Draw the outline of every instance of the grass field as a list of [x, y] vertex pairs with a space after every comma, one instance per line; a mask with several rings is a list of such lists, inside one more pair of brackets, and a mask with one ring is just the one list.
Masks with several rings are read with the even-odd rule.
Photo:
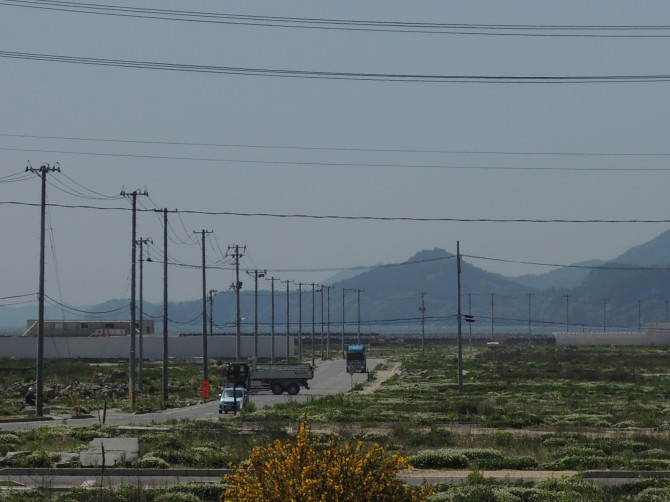
[[[646, 471], [670, 469], [669, 401], [670, 375], [667, 371], [670, 350], [663, 348], [610, 347], [565, 347], [525, 344], [488, 349], [480, 346], [472, 353], [466, 352], [463, 393], [458, 391], [456, 350], [453, 345], [433, 343], [422, 354], [418, 346], [371, 346], [369, 355], [403, 363], [401, 374], [381, 384], [374, 393], [358, 392], [256, 409], [253, 405], [233, 419], [168, 424], [172, 429], [140, 436], [140, 452], [146, 466], [152, 461], [164, 467], [228, 467], [244, 461], [252, 447], [288, 437], [289, 431], [305, 415], [317, 433], [346, 441], [358, 438], [410, 456], [416, 468], [466, 469], [472, 472], [471, 480], [461, 487], [444, 487], [437, 500], [670, 500], [670, 492], [664, 481], [654, 480], [630, 484], [629, 493], [612, 498], [615, 488], [593, 487], [587, 481], [568, 481], [519, 486], [492, 483], [476, 475], [481, 470], [508, 469], [537, 470], [576, 470], [601, 469]], [[84, 427], [42, 427], [24, 434], [0, 433], [0, 455], [19, 450], [32, 451], [31, 455], [15, 461], [17, 465], [38, 467], [50, 464], [59, 451], [79, 451], [94, 437], [125, 434], [108, 426]], [[103, 401], [94, 391], [114, 382], [127, 385], [127, 367], [123, 364], [99, 367], [79, 361], [49, 365], [50, 385], [83, 382], [91, 389], [91, 399], [78, 399], [79, 407], [87, 410], [98, 409]], [[179, 364], [171, 368], [172, 393], [171, 405], [190, 402], [199, 389], [200, 364]], [[0, 387], [30, 383], [34, 369], [16, 361], [1, 361]], [[139, 402], [148, 409], [160, 406], [160, 367], [149, 365], [145, 370], [145, 395]], [[20, 395], [0, 394], [0, 413], [11, 414]], [[49, 405], [72, 409], [72, 398], [60, 398]], [[110, 405], [126, 406], [126, 397], [108, 398]], [[534, 498], [512, 494], [534, 489]], [[669, 498], [648, 498], [663, 493]]]

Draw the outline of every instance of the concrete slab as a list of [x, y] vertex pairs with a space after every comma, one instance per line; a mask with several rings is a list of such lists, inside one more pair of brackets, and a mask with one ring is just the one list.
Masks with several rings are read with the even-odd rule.
[[88, 450], [80, 453], [80, 462], [83, 467], [95, 467], [112, 466], [119, 462], [131, 462], [135, 460], [139, 457], [139, 443], [137, 438], [96, 438], [90, 442]]

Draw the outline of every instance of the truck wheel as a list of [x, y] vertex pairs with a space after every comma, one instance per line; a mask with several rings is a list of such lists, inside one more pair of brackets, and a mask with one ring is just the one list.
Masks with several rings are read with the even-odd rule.
[[294, 383], [290, 383], [287, 387], [287, 392], [291, 395], [295, 395], [299, 393], [300, 389], [299, 385], [298, 385]]
[[273, 394], [278, 395], [282, 394], [284, 392], [284, 388], [282, 384], [278, 383], [274, 383], [273, 385], [272, 383], [271, 389]]

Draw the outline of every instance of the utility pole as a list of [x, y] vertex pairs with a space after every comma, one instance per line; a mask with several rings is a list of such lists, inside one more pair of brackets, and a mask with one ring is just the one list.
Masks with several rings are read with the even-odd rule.
[[320, 355], [322, 362], [324, 359], [324, 293], [323, 295], [325, 286], [322, 285], [320, 288], [321, 306], [321, 323], [320, 346]]
[[326, 353], [329, 358], [330, 356], [330, 290], [335, 288], [331, 285], [326, 287], [327, 291], [327, 319], [326, 323], [327, 327], [326, 336]]
[[532, 330], [531, 311], [531, 299], [533, 295], [532, 293], [525, 293], [528, 298], [528, 329], [529, 341], [530, 343], [530, 338], [532, 334]]
[[342, 292], [342, 327], [341, 342], [341, 346], [342, 358], [345, 358], [344, 338], [345, 328], [345, 293], [347, 289], [343, 287]]
[[493, 341], [495, 340], [494, 333], [494, 297], [495, 293], [491, 293], [491, 340]]
[[311, 350], [311, 362], [313, 368], [315, 365], [315, 302], [316, 284], [312, 283], [312, 315]]
[[[139, 380], [138, 385], [139, 393], [143, 394], [143, 366], [144, 356], [143, 345], [144, 323], [143, 294], [143, 267], [144, 257], [143, 250], [144, 244], [150, 243], [153, 244], [152, 240], [148, 238], [140, 238], [137, 243], [140, 245], [140, 280], [139, 289], [140, 293], [139, 306], [139, 313], [140, 317], [139, 324]], [[146, 261], [152, 261], [149, 257]]]
[[44, 398], [44, 315], [45, 293], [45, 234], [46, 212], [46, 177], [48, 172], [60, 172], [58, 161], [53, 167], [48, 164], [43, 164], [39, 169], [33, 169], [29, 162], [24, 172], [37, 173], [41, 180], [41, 197], [40, 252], [38, 306], [38, 325], [36, 379], [36, 416], [43, 416]]
[[472, 315], [472, 305], [471, 298], [472, 294], [468, 292], [468, 314], [467, 318], [469, 330], [469, 352], [472, 353], [472, 325], [474, 321], [474, 317]]
[[275, 291], [274, 282], [280, 279], [273, 276], [269, 279], [271, 282], [271, 363], [274, 363], [275, 359], [275, 302], [274, 295]]
[[363, 290], [359, 289], [357, 289], [357, 309], [358, 313], [357, 330], [357, 343], [360, 344], [361, 321], [361, 292], [365, 292]]
[[302, 287], [305, 283], [300, 282], [297, 283], [299, 290], [299, 321], [298, 334], [299, 346], [298, 348], [299, 362], [302, 363], [302, 338], [303, 334], [302, 329]]
[[422, 334], [421, 343], [421, 349], [422, 357], [425, 353], [425, 312], [426, 310], [424, 300], [425, 292], [420, 292], [421, 300], [421, 306], [418, 308], [421, 313], [421, 330]]
[[210, 289], [209, 292], [209, 337], [213, 336], [213, 305], [214, 295], [219, 291], [214, 289]]
[[260, 271], [257, 269], [251, 272], [247, 270], [247, 274], [253, 275], [254, 279], [254, 356], [257, 360], [258, 356], [258, 338], [259, 334], [258, 311], [258, 278], [265, 277], [266, 271]]
[[343, 288], [342, 301], [342, 357], [346, 358], [344, 342], [345, 322], [345, 291], [358, 292], [358, 343], [360, 343], [360, 294], [361, 290], [354, 289], [350, 288]]
[[136, 394], [135, 396], [136, 384], [136, 334], [135, 330], [136, 326], [136, 246], [137, 242], [136, 237], [136, 228], [137, 222], [136, 218], [137, 200], [137, 196], [148, 196], [148, 191], [135, 190], [129, 194], [122, 189], [120, 195], [130, 197], [132, 201], [132, 237], [131, 241], [132, 245], [131, 258], [131, 293], [130, 312], [131, 316], [130, 323], [130, 361], [129, 384], [129, 398], [131, 411], [135, 411]]
[[606, 314], [607, 302], [607, 298], [603, 299], [603, 333], [607, 332], [606, 331]]
[[571, 295], [565, 295], [566, 301], [566, 332], [569, 332], [569, 299]]
[[163, 391], [162, 395], [164, 405], [168, 399], [168, 267], [168, 227], [167, 208], [163, 209], [163, 239], [164, 253], [163, 274], [164, 278], [163, 299], [163, 364], [162, 379]]
[[[201, 237], [201, 248], [202, 270], [202, 317], [203, 321], [202, 334], [203, 360], [203, 372], [202, 389], [203, 399], [209, 397], [208, 363], [207, 343], [207, 300], [206, 277], [206, 255], [205, 251], [206, 247], [206, 235], [214, 232], [203, 229], [200, 231]], [[199, 232], [193, 231], [196, 235]]]
[[461, 294], [461, 264], [460, 241], [457, 241], [457, 311], [458, 333], [458, 381], [459, 393], [463, 393], [463, 365], [462, 342]]
[[290, 320], [290, 313], [289, 294], [289, 290], [290, 280], [280, 281], [286, 283], [286, 364], [289, 364], [289, 359], [290, 355], [289, 350]]
[[[242, 287], [242, 283], [239, 279], [240, 258], [244, 255], [240, 251], [240, 245], [228, 246], [228, 252], [232, 249], [234, 250], [233, 257], [236, 273], [236, 281], [234, 285], [233, 284], [236, 296], [236, 360], [241, 361], [241, 342], [240, 338], [241, 332], [240, 294], [240, 291]], [[246, 251], [246, 246], [242, 246], [243, 251]]]

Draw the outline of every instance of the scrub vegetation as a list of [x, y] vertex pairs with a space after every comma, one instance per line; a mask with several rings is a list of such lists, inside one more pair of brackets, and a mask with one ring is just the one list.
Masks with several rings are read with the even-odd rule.
[[[366, 392], [367, 384], [349, 393], [312, 399], [305, 403], [291, 401], [270, 407], [250, 406], [234, 417], [167, 423], [139, 435], [140, 459], [123, 467], [197, 467], [226, 468], [237, 473], [234, 483], [240, 487], [249, 462], [270, 462], [269, 451], [273, 444], [291, 450], [304, 432], [300, 424], [307, 420], [310, 438], [318, 438], [319, 451], [334, 445], [359, 445], [365, 451], [380, 451], [403, 458], [416, 469], [461, 469], [471, 473], [467, 483], [435, 487], [433, 501], [502, 500], [670, 500], [670, 483], [660, 479], [639, 480], [615, 487], [606, 487], [572, 474], [592, 470], [667, 471], [670, 467], [670, 374], [667, 369], [670, 349], [646, 347], [561, 347], [523, 343], [508, 346], [464, 348], [464, 392], [459, 392], [455, 346], [431, 342], [423, 352], [418, 345], [371, 345], [368, 356], [385, 358], [388, 364], [401, 362], [401, 372], [378, 386], [373, 393]], [[59, 452], [84, 450], [92, 438], [138, 435], [134, 432], [106, 425], [42, 427], [23, 433], [0, 432], [0, 455], [20, 451], [30, 452], [12, 458], [7, 466], [42, 467], [58, 461]], [[482, 476], [483, 470], [559, 471], [556, 479], [534, 483], [496, 482]], [[183, 401], [198, 399], [200, 364], [177, 364], [170, 375], [176, 389], [183, 388]], [[124, 363], [101, 367], [81, 362], [69, 367], [65, 377], [53, 377], [55, 381], [92, 381], [90, 376], [123, 371]], [[18, 369], [0, 371], [0, 385], [7, 386], [10, 375], [28, 385], [34, 368], [22, 375]], [[79, 401], [90, 413], [99, 410], [103, 401], [95, 398]], [[137, 497], [123, 500], [165, 500], [148, 489]], [[116, 500], [110, 487], [107, 499], [83, 498], [82, 493], [69, 500]], [[0, 397], [5, 408], [20, 396]], [[156, 367], [156, 390], [160, 389], [160, 367]], [[223, 479], [218, 494], [209, 500], [217, 500], [226, 486]], [[151, 367], [144, 369], [148, 379], [154, 378]], [[68, 402], [47, 404], [68, 409]], [[371, 379], [385, 367], [371, 371]], [[47, 374], [58, 374], [55, 366]]]

